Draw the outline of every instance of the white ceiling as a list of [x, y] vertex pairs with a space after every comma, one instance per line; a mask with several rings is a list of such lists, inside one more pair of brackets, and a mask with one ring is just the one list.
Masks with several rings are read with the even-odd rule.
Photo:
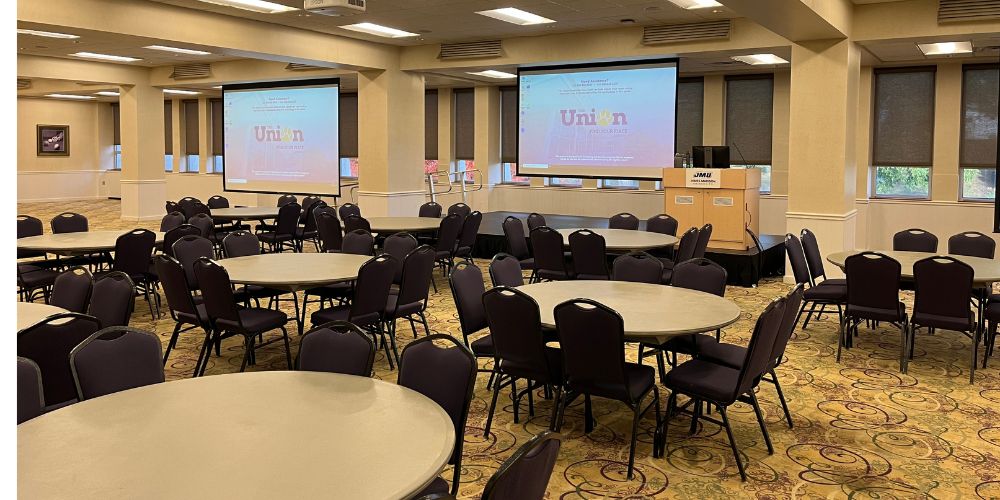
[[[996, 47], [1000, 47], [1000, 34], [978, 34], [978, 35], [958, 37], [953, 36], [931, 37], [916, 39], [903, 39], [863, 42], [862, 46], [873, 56], [875, 60], [862, 60], [864, 64], [877, 65], [883, 63], [909, 63], [932, 62], [947, 58], [966, 59], [983, 59], [989, 62], [995, 62], [1000, 53]], [[947, 41], [973, 41], [974, 54], [959, 54], [952, 56], [924, 56], [917, 47], [918, 43], [946, 42]]]

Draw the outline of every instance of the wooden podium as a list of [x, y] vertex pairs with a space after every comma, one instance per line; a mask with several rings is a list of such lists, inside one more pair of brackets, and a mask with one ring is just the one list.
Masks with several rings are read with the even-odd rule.
[[746, 231], [747, 227], [758, 235], [760, 169], [740, 169], [665, 168], [663, 172], [663, 183], [665, 199], [665, 212], [678, 220], [678, 236], [691, 227], [700, 227], [708, 222], [714, 227], [709, 247], [737, 250], [746, 250], [754, 245], [751, 237]]

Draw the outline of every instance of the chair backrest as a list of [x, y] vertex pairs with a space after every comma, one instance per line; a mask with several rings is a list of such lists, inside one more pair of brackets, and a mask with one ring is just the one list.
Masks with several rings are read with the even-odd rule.
[[192, 197], [188, 196], [180, 199], [176, 204], [179, 210], [185, 214], [186, 219], [196, 213], [193, 209], [195, 204], [199, 204], [201, 203], [199, 199]]
[[159, 232], [167, 233], [186, 223], [186, 219], [182, 213], [178, 212], [171, 212], [163, 216], [159, 228]]
[[37, 364], [30, 359], [18, 355], [17, 362], [17, 423], [19, 424], [42, 414], [45, 406], [41, 371]]
[[87, 218], [80, 214], [69, 212], [64, 212], [52, 218], [50, 225], [53, 233], [57, 234], [79, 232], [87, 232], [89, 227]]
[[197, 312], [190, 289], [184, 267], [175, 257], [162, 254], [157, 254], [153, 259], [156, 272], [164, 293], [169, 309], [173, 312], [181, 312], [189, 315], [196, 316]]
[[503, 220], [502, 227], [510, 254], [519, 260], [530, 257], [530, 252], [524, 230], [521, 220], [513, 216], [508, 216]]
[[618, 257], [613, 261], [611, 280], [643, 283], [660, 284], [662, 280], [663, 269], [663, 265], [661, 261], [653, 256], [645, 252], [632, 252]]
[[935, 235], [922, 229], [916, 228], [912, 228], [895, 233], [893, 237], [893, 251], [908, 251], [933, 253], [937, 252], [938, 240]]
[[574, 273], [581, 279], [590, 279], [602, 277], [607, 278], [609, 274], [607, 266], [606, 245], [605, 238], [589, 229], [580, 229], [570, 234], [568, 239], [573, 262]]
[[374, 238], [371, 233], [363, 229], [359, 229], [346, 233], [343, 237], [341, 248], [341, 253], [360, 255], [373, 255], [374, 251]]
[[[407, 255], [419, 246], [417, 239], [405, 231], [392, 234], [384, 239], [382, 246], [382, 250], [386, 253], [396, 258], [399, 262], [403, 262]], [[402, 267], [398, 268], [393, 281], [394, 284], [399, 284], [402, 277]]]
[[546, 226], [546, 222], [544, 216], [538, 213], [532, 212], [527, 218], [527, 224], [529, 232], [533, 230], [538, 227]]
[[173, 257], [173, 247], [174, 243], [185, 236], [202, 236], [200, 229], [193, 225], [184, 223], [166, 232], [163, 237], [162, 248], [162, 252]]
[[543, 498], [559, 452], [561, 444], [558, 435], [550, 431], [544, 431], [529, 440], [504, 461], [488, 481], [481, 496], [481, 500], [539, 500]]
[[516, 287], [524, 285], [524, 280], [520, 264], [517, 258], [509, 254], [503, 253], [498, 253], [492, 259], [489, 266], [489, 274], [494, 287], [502, 286], [511, 287]]
[[456, 214], [449, 214], [441, 220], [437, 234], [437, 240], [435, 244], [435, 250], [440, 251], [446, 251], [451, 252], [455, 250], [457, 243], [463, 224], [463, 216]]
[[17, 355], [31, 359], [39, 366], [42, 376], [45, 403], [53, 405], [77, 399], [77, 394], [69, 360], [70, 351], [86, 338], [100, 329], [99, 319], [86, 315], [77, 313], [65, 313], [52, 316], [19, 332], [17, 338]]
[[546, 226], [542, 226], [530, 230], [530, 237], [531, 245], [534, 257], [534, 265], [537, 270], [544, 270], [560, 272], [566, 272], [566, 265], [563, 250], [563, 236], [553, 229]]
[[800, 241], [794, 234], [787, 233], [784, 242], [786, 253], [790, 263], [796, 284], [810, 284], [812, 282], [805, 257], [804, 250]]
[[462, 225], [462, 229], [457, 244], [458, 248], [466, 249], [466, 248], [471, 250], [474, 246], [478, 235], [478, 231], [483, 217], [481, 212], [477, 211], [473, 211], [465, 217]]
[[957, 319], [969, 319], [974, 277], [974, 269], [967, 264], [949, 256], [934, 256], [919, 260], [913, 264], [915, 295], [913, 314], [919, 313]]
[[631, 402], [628, 389], [629, 380], [625, 368], [624, 327], [623, 319], [617, 312], [595, 301], [587, 299], [573, 299], [555, 306], [554, 313], [563, 361], [564, 374], [568, 387], [573, 390]]
[[785, 295], [785, 306], [778, 333], [773, 346], [770, 358], [771, 362], [769, 369], [778, 365], [781, 361], [788, 343], [794, 332], [799, 309], [802, 302], [804, 291], [803, 285], [797, 284], [789, 293]]
[[209, 319], [214, 323], [220, 320], [242, 326], [238, 310], [238, 306], [234, 296], [232, 284], [227, 271], [218, 263], [207, 257], [202, 257], [193, 262], [194, 273], [202, 290], [203, 303]]
[[69, 359], [78, 395], [81, 401], [133, 388], [164, 382], [164, 374], [160, 338], [155, 334], [147, 331], [126, 327], [117, 326], [103, 329], [93, 334], [78, 345], [70, 352]]
[[149, 263], [155, 248], [156, 234], [146, 229], [134, 229], [118, 237], [116, 241], [114, 259], [112, 266], [114, 270], [123, 272], [132, 276], [147, 273], [149, 269]]
[[335, 212], [331, 211], [319, 211], [316, 216], [317, 224], [317, 228], [321, 245], [321, 249], [325, 252], [341, 251], [343, 240], [343, 235], [340, 222]]
[[487, 320], [482, 301], [482, 297], [485, 292], [485, 286], [482, 274], [478, 267], [461, 262], [456, 265], [449, 278], [450, 286], [458, 314], [460, 326], [466, 345], [468, 345], [468, 336], [487, 327]]
[[[472, 400], [478, 366], [475, 358], [471, 351], [448, 334], [433, 334], [411, 342], [403, 349], [399, 363], [397, 384], [418, 392], [436, 402], [451, 417], [455, 430], [456, 442], [449, 464], [458, 464], [461, 460], [463, 445], [463, 438], [470, 404]], [[440, 347], [434, 343], [452, 344], [448, 347]]]
[[708, 259], [702, 258], [695, 258], [677, 264], [673, 269], [671, 285], [682, 288], [697, 290], [721, 296], [725, 295], [727, 279], [727, 271], [720, 265]]
[[785, 297], [779, 297], [771, 302], [759, 316], [747, 347], [747, 351], [731, 400], [735, 401], [738, 396], [751, 390], [754, 385], [759, 382], [760, 377], [770, 369], [773, 359], [771, 355], [777, 338], [780, 334], [780, 330], [786, 305]]
[[169, 200], [165, 202], [165, 212], [168, 214], [174, 212], [182, 212], [178, 203], [173, 201]]
[[248, 231], [238, 230], [227, 234], [223, 239], [222, 246], [224, 255], [228, 258], [257, 255], [261, 254], [260, 243], [256, 235]]
[[463, 218], [468, 216], [472, 211], [471, 207], [464, 203], [459, 202], [448, 207], [447, 213], [448, 215], [457, 214]]
[[103, 275], [94, 282], [93, 287], [92, 299], [89, 306], [88, 314], [99, 319], [102, 327], [127, 326], [134, 308], [136, 289], [134, 283], [125, 272], [115, 271], [110, 273]]
[[[17, 215], [17, 238], [21, 238], [42, 235], [43, 233], [43, 225], [41, 220], [32, 216], [22, 215]], [[44, 256], [46, 252], [42, 251], [17, 250], [17, 259], [23, 258]]]
[[433, 276], [435, 252], [429, 245], [421, 245], [407, 254], [402, 260], [400, 287], [397, 298], [397, 306], [401, 306], [421, 302], [425, 303], [428, 298]]
[[280, 207], [278, 212], [278, 216], [276, 220], [276, 226], [275, 233], [281, 235], [295, 235], [300, 214], [302, 209], [300, 205], [294, 201], [285, 204]]
[[316, 202], [322, 201], [319, 196], [310, 195], [303, 198], [301, 205], [301, 212], [299, 221], [301, 224], [308, 225], [309, 215], [311, 214]]
[[180, 205], [182, 212], [189, 220], [199, 214], [210, 215], [210, 208], [200, 201], [196, 200], [186, 203], [182, 201]]
[[665, 214], [658, 214], [646, 220], [646, 231], [676, 236], [678, 225], [678, 221], [669, 215]]
[[52, 288], [49, 304], [58, 307], [65, 309], [71, 312], [86, 313], [93, 289], [93, 275], [84, 267], [75, 267], [57, 275]]
[[630, 213], [624, 212], [614, 215], [609, 218], [609, 223], [608, 227], [611, 229], [619, 229], [638, 230], [639, 225], [639, 221], [637, 217]]
[[543, 337], [539, 306], [532, 297], [516, 289], [502, 286], [488, 290], [483, 296], [482, 300], [494, 346], [494, 353], [497, 364], [502, 367], [508, 364], [518, 372], [508, 374], [533, 380], [557, 383], [562, 381], [550, 380], [552, 372], [545, 351], [545, 341]]
[[677, 263], [694, 258], [697, 244], [698, 242], [699, 231], [696, 227], [691, 227], [680, 238], [674, 260]]
[[338, 210], [338, 213], [341, 219], [346, 220], [348, 216], [353, 215], [361, 216], [361, 210], [359, 206], [353, 203], [348, 202], [341, 205]]
[[431, 201], [423, 204], [419, 207], [418, 215], [419, 217], [440, 218], [442, 214], [442, 206], [435, 202]]
[[214, 222], [210, 215], [203, 213], [199, 213], [192, 216], [188, 219], [188, 224], [192, 225], [198, 228], [200, 232], [200, 235], [206, 238], [210, 238], [214, 233]]
[[229, 208], [230, 206], [228, 199], [220, 195], [212, 195], [207, 201], [207, 205], [210, 209], [223, 208]]
[[344, 231], [347, 233], [360, 229], [371, 232], [371, 226], [369, 221], [359, 215], [349, 215], [344, 218]]
[[709, 223], [704, 225], [699, 229], [697, 241], [692, 258], [704, 258], [712, 234], [713, 228], [712, 224]]
[[286, 194], [281, 196], [277, 199], [276, 206], [280, 208], [281, 207], [289, 203], [294, 203], [298, 201], [296, 195]]
[[371, 377], [376, 347], [372, 339], [358, 327], [350, 322], [337, 320], [329, 322], [313, 328], [302, 336], [296, 365], [298, 370], [337, 373], [367, 377]]
[[967, 231], [951, 236], [948, 241], [948, 254], [969, 256], [993, 259], [995, 255], [996, 242], [990, 237], [980, 232], [974, 231]]
[[401, 265], [400, 261], [388, 254], [382, 254], [369, 260], [360, 267], [357, 280], [355, 282], [354, 293], [348, 320], [360, 325], [372, 324], [380, 319], [384, 313], [393, 279], [398, 269]]
[[210, 259], [214, 257], [214, 251], [212, 242], [205, 237], [189, 235], [181, 238], [174, 243], [173, 248], [173, 256], [180, 262], [183, 267], [187, 281], [187, 285], [193, 290], [199, 289], [199, 282], [197, 276], [194, 271], [194, 263], [201, 258], [206, 258]]
[[[300, 217], [300, 221], [303, 225], [302, 230], [306, 238], [314, 236], [317, 229], [316, 210], [326, 205], [327, 203], [317, 197], [313, 197], [317, 199], [312, 200], [308, 208], [303, 207]], [[307, 199], [303, 201], [311, 201]]]
[[815, 284], [815, 278], [826, 278], [824, 265], [822, 255], [818, 246], [818, 242], [814, 234], [808, 228], [803, 228], [800, 233], [800, 240], [811, 278]]
[[847, 312], [851, 313], [853, 308], [861, 308], [869, 310], [898, 311], [901, 268], [900, 263], [894, 259], [883, 254], [875, 252], [863, 252], [848, 257], [845, 261], [845, 272], [847, 283]]

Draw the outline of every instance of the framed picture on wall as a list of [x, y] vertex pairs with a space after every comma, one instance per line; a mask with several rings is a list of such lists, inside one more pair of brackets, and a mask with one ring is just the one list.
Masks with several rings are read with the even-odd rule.
[[37, 125], [37, 156], [69, 156], [70, 152], [69, 135], [69, 125]]

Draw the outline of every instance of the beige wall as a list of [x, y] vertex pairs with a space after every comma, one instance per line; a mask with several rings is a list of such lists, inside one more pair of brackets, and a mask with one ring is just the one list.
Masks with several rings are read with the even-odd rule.
[[[48, 99], [17, 98], [17, 171], [46, 171], [99, 170], [109, 165], [102, 165], [102, 156], [103, 150], [111, 147], [110, 136], [103, 137], [108, 140], [106, 144], [102, 144], [99, 134], [99, 119], [98, 106], [103, 104], [91, 102], [78, 102]], [[37, 156], [36, 137], [36, 126], [41, 124], [48, 125], [70, 125], [70, 156], [65, 157]]]

